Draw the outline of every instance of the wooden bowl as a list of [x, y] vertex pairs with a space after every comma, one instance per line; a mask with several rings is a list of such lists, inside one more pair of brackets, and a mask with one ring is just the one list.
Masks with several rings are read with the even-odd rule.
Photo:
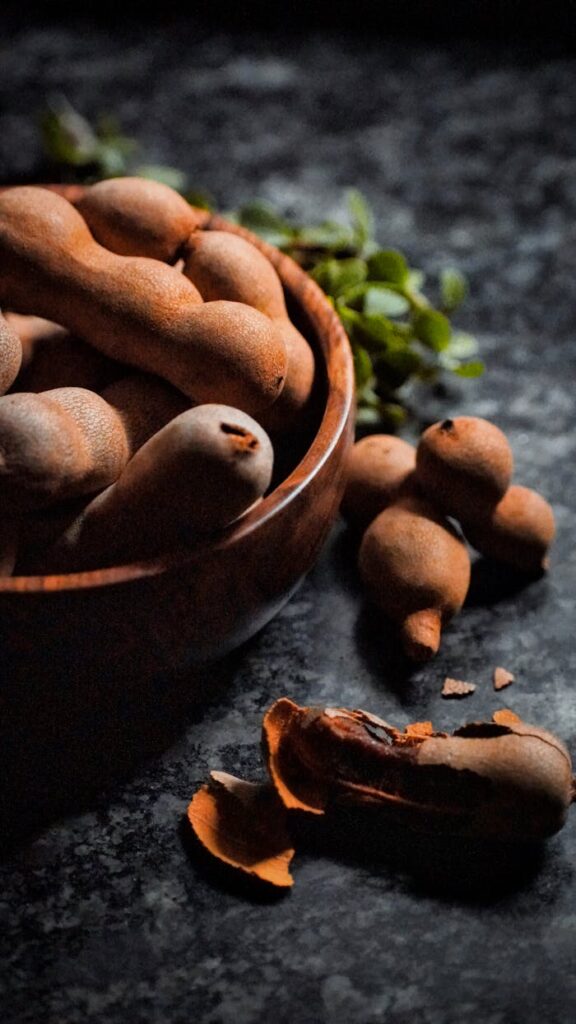
[[201, 675], [205, 680], [208, 667], [259, 631], [285, 603], [314, 563], [337, 515], [342, 489], [343, 463], [353, 436], [354, 377], [350, 348], [339, 319], [316, 284], [292, 260], [247, 231], [210, 214], [204, 214], [204, 229], [223, 229], [243, 235], [266, 254], [278, 272], [284, 286], [290, 313], [316, 350], [318, 382], [318, 424], [301, 459], [268, 496], [215, 541], [175, 557], [77, 574], [0, 579], [0, 746], [3, 762], [21, 763], [12, 780], [13, 796], [30, 792], [31, 774], [26, 766], [33, 752], [36, 766], [31, 785], [38, 798], [38, 776], [50, 772], [60, 778], [65, 767], [57, 750], [63, 743], [70, 758], [70, 745], [78, 747], [76, 760], [83, 765], [92, 739], [99, 744], [109, 732], [112, 717], [118, 732], [118, 715], [128, 724], [122, 736], [130, 738], [129, 721], [143, 694], [158, 709], [166, 697], [165, 680], [177, 674], [189, 690]]

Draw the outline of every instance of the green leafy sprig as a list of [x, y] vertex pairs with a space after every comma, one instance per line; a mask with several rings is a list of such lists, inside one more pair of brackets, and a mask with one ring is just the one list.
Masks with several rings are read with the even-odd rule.
[[[392, 429], [407, 419], [409, 390], [414, 381], [433, 383], [446, 371], [468, 379], [480, 375], [484, 368], [474, 336], [452, 328], [451, 318], [467, 296], [467, 281], [457, 269], [444, 268], [438, 277], [436, 306], [424, 292], [424, 273], [410, 267], [404, 255], [395, 249], [381, 248], [376, 241], [374, 214], [360, 191], [351, 188], [346, 195], [346, 221], [329, 220], [313, 225], [295, 225], [269, 204], [255, 201], [225, 215], [287, 253], [309, 272], [330, 299], [350, 339], [355, 364], [358, 425]], [[190, 188], [185, 174], [174, 167], [138, 163], [139, 144], [123, 135], [112, 117], [101, 118], [94, 128], [62, 95], [52, 98], [41, 123], [45, 153], [64, 180], [89, 181], [130, 174], [152, 178], [174, 187], [195, 205], [214, 208], [210, 194]]]

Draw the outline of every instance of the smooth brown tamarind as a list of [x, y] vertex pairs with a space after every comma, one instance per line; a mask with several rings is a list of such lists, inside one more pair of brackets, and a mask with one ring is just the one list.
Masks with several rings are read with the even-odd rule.
[[104, 180], [87, 187], [75, 204], [96, 240], [107, 249], [119, 255], [147, 257], [173, 264], [179, 256], [190, 235], [198, 225], [198, 215], [186, 200], [177, 192], [165, 184], [139, 177], [127, 176]]
[[33, 313], [62, 324], [112, 358], [160, 375], [196, 402], [221, 401], [254, 413], [272, 404], [283, 386], [287, 362], [286, 348], [269, 317], [242, 303], [227, 301], [203, 302], [195, 286], [182, 274], [158, 260], [115, 255], [95, 242], [80, 214], [65, 199], [45, 189], [25, 185], [0, 194], [0, 298], [17, 312]]
[[19, 337], [12, 324], [0, 313], [0, 395], [5, 394], [12, 385], [17, 377], [22, 361], [22, 345]]
[[41, 569], [46, 572], [67, 572], [98, 568], [153, 558], [217, 532], [233, 521], [264, 494], [270, 483], [273, 459], [272, 447], [267, 435], [251, 417], [237, 409], [214, 404], [189, 409], [173, 419], [138, 450], [116, 482], [91, 501], [47, 553]]
[[407, 496], [400, 499], [377, 516], [365, 532], [359, 551], [359, 570], [370, 598], [384, 614], [399, 625], [402, 645], [407, 656], [416, 661], [426, 661], [439, 650], [442, 627], [462, 608], [469, 587], [471, 568], [469, 555], [466, 546], [450, 522], [429, 502], [415, 496]]

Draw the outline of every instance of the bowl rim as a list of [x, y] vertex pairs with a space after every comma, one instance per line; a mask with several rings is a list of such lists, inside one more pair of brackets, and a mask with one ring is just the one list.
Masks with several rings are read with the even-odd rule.
[[[200, 556], [225, 550], [251, 534], [292, 502], [320, 471], [340, 440], [353, 410], [355, 398], [353, 358], [348, 338], [339, 317], [318, 285], [293, 259], [248, 230], [223, 218], [218, 214], [192, 207], [196, 213], [201, 230], [228, 230], [245, 238], [265, 254], [277, 271], [285, 289], [297, 305], [302, 308], [310, 319], [319, 341], [328, 385], [323, 415], [309, 447], [292, 471], [264, 498], [227, 527], [219, 537], [151, 559], [117, 565], [105, 568], [73, 573], [0, 577], [0, 593], [22, 594], [86, 590], [160, 575], [169, 570], [198, 560]], [[80, 186], [51, 186], [45, 186], [63, 194], [80, 195]], [[331, 389], [330, 381], [335, 373], [338, 377], [340, 387]], [[321, 341], [329, 335], [331, 343], [325, 348]]]

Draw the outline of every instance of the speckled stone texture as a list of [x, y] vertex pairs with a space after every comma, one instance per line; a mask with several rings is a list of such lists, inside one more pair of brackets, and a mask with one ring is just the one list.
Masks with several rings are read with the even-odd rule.
[[[540, 489], [554, 507], [559, 528], [548, 577], [524, 587], [479, 563], [467, 607], [447, 631], [439, 657], [413, 672], [399, 654], [394, 634], [364, 605], [355, 572], [353, 543], [339, 526], [313, 573], [274, 622], [216, 673], [203, 709], [184, 707], [170, 747], [66, 820], [56, 823], [5, 856], [0, 871], [0, 999], [2, 1024], [190, 1024], [382, 1024], [565, 1024], [576, 1012], [576, 816], [541, 850], [507, 852], [391, 833], [376, 837], [361, 828], [305, 829], [293, 867], [295, 889], [280, 900], [258, 897], [211, 868], [192, 843], [184, 818], [188, 800], [211, 768], [262, 779], [259, 738], [262, 713], [276, 697], [363, 707], [399, 725], [429, 717], [443, 730], [506, 707], [560, 735], [576, 756], [576, 614], [576, 415], [576, 286], [576, 60], [533, 46], [525, 50], [471, 43], [433, 44], [321, 34], [288, 38], [209, 31], [182, 21], [155, 30], [67, 24], [14, 30], [1, 43], [0, 177], [5, 181], [40, 173], [37, 119], [47, 93], [61, 90], [88, 116], [113, 109], [125, 131], [140, 138], [147, 161], [178, 164], [226, 210], [256, 195], [303, 219], [342, 213], [344, 187], [357, 185], [375, 207], [381, 243], [400, 247], [431, 275], [448, 262], [468, 273], [472, 291], [459, 325], [477, 332], [488, 368], [484, 378], [419, 397], [422, 421], [466, 413], [490, 417], [507, 432], [515, 455], [517, 481]], [[446, 674], [478, 683], [473, 696], [448, 703], [439, 694]], [[498, 664], [517, 675], [512, 687], [496, 695], [491, 674]]]

